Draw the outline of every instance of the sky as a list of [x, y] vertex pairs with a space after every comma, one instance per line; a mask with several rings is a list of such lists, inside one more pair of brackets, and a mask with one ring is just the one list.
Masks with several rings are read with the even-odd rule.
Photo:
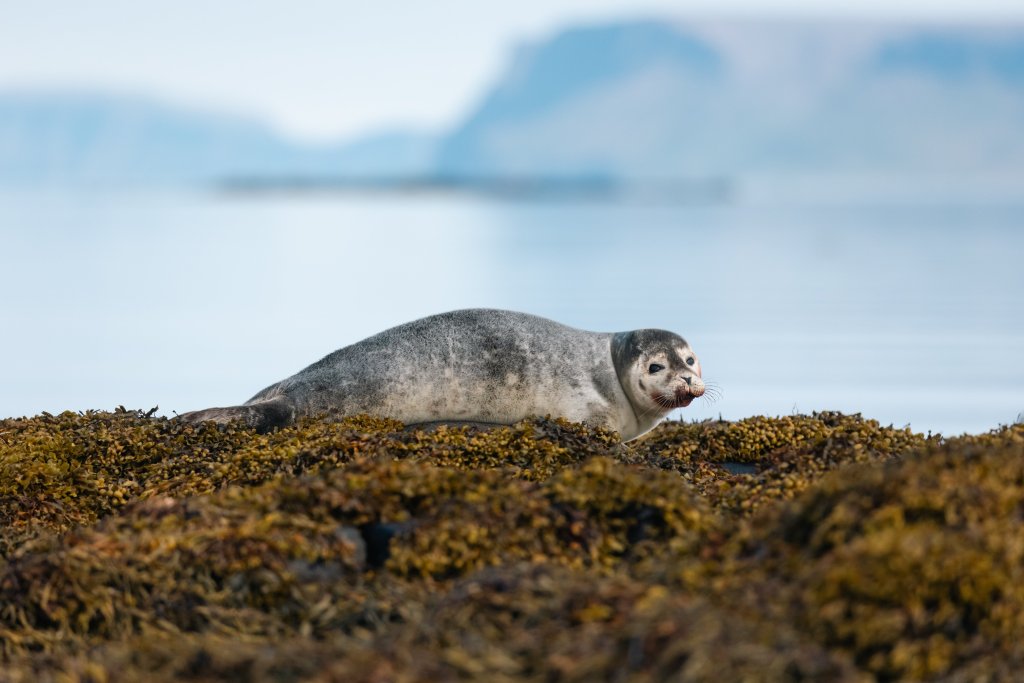
[[161, 100], [256, 118], [297, 139], [316, 141], [346, 138], [393, 127], [440, 130], [455, 124], [507, 64], [515, 45], [544, 38], [571, 23], [651, 16], [849, 17], [950, 22], [1024, 20], [1024, 4], [1018, 0], [859, 0], [856, 4], [815, 0], [725, 0], [624, 2], [620, 0], [519, 0], [513, 3], [483, 3], [466, 0], [434, 0], [428, 4], [387, 0], [371, 3], [342, 0], [260, 0], [207, 2], [198, 0], [36, 0], [0, 0], [0, 88], [79, 88], [144, 94]]

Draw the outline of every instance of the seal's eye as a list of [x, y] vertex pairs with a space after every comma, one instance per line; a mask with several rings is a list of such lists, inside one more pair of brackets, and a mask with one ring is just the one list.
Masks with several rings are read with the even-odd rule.
[[695, 359], [692, 357], [686, 359], [686, 361], [687, 365], [692, 366], [695, 364]]
[[648, 369], [649, 373], [652, 374], [656, 373], [664, 369], [664, 366], [657, 364], [651, 364]]

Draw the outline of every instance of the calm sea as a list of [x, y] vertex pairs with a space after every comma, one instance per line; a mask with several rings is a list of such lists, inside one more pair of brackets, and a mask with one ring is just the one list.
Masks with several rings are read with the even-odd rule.
[[723, 389], [717, 403], [697, 402], [676, 416], [694, 419], [833, 410], [853, 412], [920, 431], [980, 432], [1017, 419], [1024, 408], [1024, 200], [950, 199], [943, 196], [783, 198], [765, 191], [753, 199], [726, 205], [683, 205], [654, 201], [509, 201], [459, 195], [235, 195], [211, 193], [41, 193], [0, 195], [0, 285], [5, 296], [0, 315], [0, 415], [160, 405], [160, 413], [234, 404], [337, 348], [398, 323], [443, 310], [481, 306], [528, 311], [578, 327], [606, 331], [651, 327], [671, 328], [686, 337], [701, 358], [705, 376]]

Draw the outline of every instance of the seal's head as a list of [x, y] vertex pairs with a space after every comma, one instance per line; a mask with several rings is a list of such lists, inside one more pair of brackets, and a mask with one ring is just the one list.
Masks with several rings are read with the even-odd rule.
[[612, 345], [612, 357], [620, 383], [638, 415], [663, 415], [675, 408], [688, 406], [694, 398], [702, 396], [705, 392], [705, 386], [702, 380], [700, 363], [687, 342], [681, 337], [668, 331], [653, 329], [646, 329], [614, 334]]

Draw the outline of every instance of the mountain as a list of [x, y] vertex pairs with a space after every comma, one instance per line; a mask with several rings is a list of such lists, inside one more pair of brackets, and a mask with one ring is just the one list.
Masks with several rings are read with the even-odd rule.
[[433, 138], [429, 135], [399, 132], [380, 133], [343, 144], [316, 146], [289, 142], [265, 125], [249, 120], [187, 109], [142, 98], [95, 93], [15, 92], [0, 94], [0, 184], [20, 186], [105, 185], [161, 185], [206, 184], [237, 177], [346, 177], [352, 175], [393, 175], [422, 174], [429, 169], [433, 155]]
[[507, 183], [515, 192], [541, 181], [590, 179], [598, 183], [619, 179], [664, 180], [820, 173], [907, 174], [1019, 174], [1024, 167], [1024, 26], [953, 26], [814, 21], [703, 20], [642, 20], [570, 27], [514, 49], [507, 66], [463, 117], [441, 135], [389, 130], [328, 145], [299, 144], [256, 121], [205, 112], [142, 98], [78, 92], [0, 92], [0, 185], [206, 184], [235, 179], [274, 182], [357, 182]]
[[437, 162], [442, 173], [472, 175], [546, 175], [603, 174], [642, 178], [792, 172], [913, 172], [949, 169], [1006, 172], [1022, 169], [1024, 152], [1024, 28], [958, 28], [811, 22], [696, 21], [681, 23], [648, 21], [572, 28], [517, 52], [505, 72], [479, 103], [440, 144]]
[[454, 175], [614, 175], [640, 170], [672, 172], [682, 127], [706, 114], [697, 98], [720, 79], [723, 67], [723, 56], [708, 43], [662, 23], [651, 22], [569, 29], [544, 42], [519, 48], [510, 67], [462, 124], [442, 141], [437, 162], [441, 172]]
[[1024, 86], [1024, 32], [999, 30], [979, 31], [932, 30], [886, 42], [876, 51], [874, 64], [880, 72], [901, 70], [914, 71], [947, 81], [960, 82], [974, 78], [990, 78], [1015, 86]]

